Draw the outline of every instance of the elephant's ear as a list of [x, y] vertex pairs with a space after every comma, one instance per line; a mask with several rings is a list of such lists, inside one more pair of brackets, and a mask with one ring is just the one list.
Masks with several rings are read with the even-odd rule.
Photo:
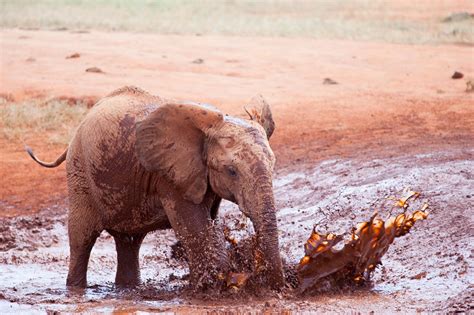
[[248, 105], [244, 108], [251, 120], [258, 122], [266, 131], [267, 137], [269, 140], [275, 129], [275, 123], [273, 120], [271, 110], [268, 104], [261, 95], [260, 95], [253, 98]]
[[163, 176], [184, 193], [184, 197], [196, 204], [201, 203], [208, 187], [208, 172], [206, 164], [203, 159], [206, 135], [215, 126], [224, 120], [221, 112], [212, 106], [193, 103], [171, 103], [161, 106], [136, 125], [136, 153], [141, 164], [149, 171], [158, 173]]

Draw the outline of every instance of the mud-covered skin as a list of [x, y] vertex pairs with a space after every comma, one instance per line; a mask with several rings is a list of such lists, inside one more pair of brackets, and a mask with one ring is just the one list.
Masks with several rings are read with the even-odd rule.
[[219, 285], [218, 279], [228, 270], [229, 264], [221, 228], [215, 220], [221, 198], [238, 203], [241, 209], [253, 221], [258, 241], [258, 246], [265, 263], [261, 271], [262, 275], [272, 287], [281, 287], [283, 283], [282, 266], [279, 251], [272, 182], [272, 174], [275, 160], [267, 139], [273, 131], [274, 125], [268, 105], [260, 98], [249, 112], [250, 120], [227, 117], [214, 108], [194, 103], [182, 104], [168, 102], [135, 88], [126, 87], [112, 93], [94, 106], [79, 127], [69, 147], [67, 155], [67, 171], [70, 208], [68, 223], [70, 250], [70, 262], [67, 286], [85, 287], [88, 260], [96, 239], [103, 230], [107, 230], [115, 239], [118, 261], [116, 286], [133, 286], [140, 282], [138, 258], [140, 246], [147, 233], [154, 230], [172, 228], [186, 249], [191, 273], [191, 283], [196, 289]]

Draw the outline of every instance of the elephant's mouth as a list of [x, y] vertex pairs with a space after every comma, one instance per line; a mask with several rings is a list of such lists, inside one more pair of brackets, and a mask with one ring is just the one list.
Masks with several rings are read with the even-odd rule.
[[248, 202], [244, 196], [244, 194], [242, 191], [236, 194], [232, 193], [230, 201], [237, 205], [239, 209], [240, 212], [244, 214], [247, 218], [251, 218], [251, 209], [250, 202]]

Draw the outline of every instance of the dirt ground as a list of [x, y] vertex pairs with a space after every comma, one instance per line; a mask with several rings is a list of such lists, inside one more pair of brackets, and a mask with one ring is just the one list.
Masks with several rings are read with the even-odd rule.
[[[466, 93], [466, 83], [474, 74], [474, 48], [469, 45], [413, 45], [310, 39], [154, 35], [150, 34], [48, 31], [1, 30], [0, 95], [11, 101], [49, 97], [95, 100], [124, 85], [135, 85], [160, 96], [212, 103], [229, 114], [243, 114], [242, 108], [254, 95], [262, 94], [272, 106], [276, 128], [271, 144], [278, 161], [275, 177], [275, 193], [279, 208], [278, 214], [282, 255], [288, 263], [296, 263], [303, 254], [303, 245], [314, 224], [330, 231], [346, 231], [357, 222], [368, 219], [378, 203], [408, 187], [421, 191], [432, 207], [429, 219], [416, 225], [409, 235], [396, 241], [383, 260], [384, 264], [375, 274], [373, 286], [368, 289], [300, 297], [281, 296], [202, 301], [191, 298], [184, 293], [186, 265], [171, 257], [170, 246], [176, 240], [172, 231], [154, 233], [146, 238], [141, 257], [143, 286], [134, 291], [117, 291], [113, 288], [115, 253], [112, 239], [104, 233], [93, 250], [89, 271], [90, 286], [83, 295], [65, 291], [68, 255], [65, 223], [67, 200], [64, 166], [53, 170], [43, 169], [33, 163], [24, 151], [22, 141], [0, 138], [1, 165], [0, 210], [0, 308], [3, 312], [34, 312], [40, 310], [107, 312], [164, 311], [186, 312], [239, 311], [259, 311], [376, 312], [380, 313], [473, 310], [473, 283], [474, 93]], [[48, 143], [43, 134], [25, 134], [24, 139], [43, 160], [52, 160], [64, 150], [64, 146]], [[225, 204], [220, 216], [229, 226], [237, 220], [245, 221], [234, 206]], [[456, 81], [450, 78], [456, 70], [466, 76]], [[86, 72], [89, 67], [99, 67], [104, 73]], [[327, 77], [338, 84], [325, 84]], [[65, 59], [76, 52], [81, 57]]]

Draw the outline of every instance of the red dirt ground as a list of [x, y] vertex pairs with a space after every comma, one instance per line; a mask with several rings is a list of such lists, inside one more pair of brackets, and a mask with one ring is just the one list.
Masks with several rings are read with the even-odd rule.
[[[262, 94], [272, 106], [277, 128], [271, 142], [278, 159], [277, 173], [283, 169], [301, 169], [325, 158], [342, 157], [389, 157], [401, 154], [428, 152], [439, 149], [472, 146], [474, 127], [474, 94], [465, 92], [467, 78], [474, 75], [474, 48], [470, 46], [448, 45], [404, 45], [380, 43], [306, 39], [175, 36], [123, 33], [77, 33], [42, 31], [2, 30], [1, 74], [0, 94], [14, 100], [44, 97], [59, 97], [97, 99], [124, 85], [135, 85], [166, 98], [186, 99], [211, 103], [231, 114], [244, 114], [242, 108], [254, 95]], [[0, 216], [12, 216], [34, 212], [66, 198], [65, 171], [63, 166], [54, 170], [44, 169], [34, 164], [24, 151], [22, 143], [0, 138], [1, 156], [0, 176], [3, 184], [0, 190]], [[43, 160], [52, 160], [64, 150], [63, 146], [49, 144], [44, 135], [26, 134], [25, 140]], [[462, 72], [466, 78], [459, 80], [450, 79], [455, 70]], [[99, 67], [104, 73], [85, 72], [90, 67]], [[323, 84], [324, 78], [330, 78], [339, 84]], [[73, 53], [80, 53], [80, 58], [65, 59]], [[203, 59], [203, 63], [192, 63], [199, 58]]]

